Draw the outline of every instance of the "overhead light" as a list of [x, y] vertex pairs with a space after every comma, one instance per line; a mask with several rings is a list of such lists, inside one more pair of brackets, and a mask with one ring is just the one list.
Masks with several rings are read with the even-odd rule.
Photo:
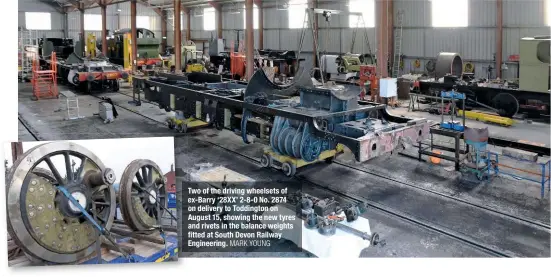
[[117, 9], [117, 12], [121, 12], [121, 9]]

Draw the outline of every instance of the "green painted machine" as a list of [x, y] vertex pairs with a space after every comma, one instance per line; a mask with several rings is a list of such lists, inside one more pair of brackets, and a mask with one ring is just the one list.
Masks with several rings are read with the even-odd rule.
[[[161, 39], [155, 37], [153, 32], [144, 28], [137, 28], [137, 63], [139, 68], [144, 65], [148, 66], [161, 64], [160, 56], [160, 49]], [[124, 42], [126, 38], [125, 34], [130, 34], [131, 29], [122, 29], [114, 32], [112, 36], [107, 38], [108, 49], [107, 56], [112, 63], [124, 66], [125, 55], [124, 46]], [[98, 48], [101, 49], [101, 38], [98, 42]], [[132, 41], [127, 45], [131, 45]]]
[[519, 89], [521, 90], [541, 92], [548, 92], [550, 88], [550, 47], [551, 36], [537, 36], [535, 37], [525, 37], [520, 40], [519, 81]]

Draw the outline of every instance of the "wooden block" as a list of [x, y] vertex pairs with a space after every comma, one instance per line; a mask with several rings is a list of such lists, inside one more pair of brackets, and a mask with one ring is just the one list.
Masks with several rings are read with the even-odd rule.
[[11, 267], [12, 266], [26, 266], [30, 265], [30, 261], [28, 259], [25, 255], [21, 256], [20, 256], [12, 260], [8, 261], [8, 265]]
[[228, 169], [222, 166], [219, 166], [207, 169], [202, 169], [191, 174], [190, 175], [193, 181], [206, 182], [223, 182], [225, 177], [226, 182], [230, 183], [235, 182], [250, 182], [254, 181], [254, 180], [244, 175], [238, 173], [234, 171]]

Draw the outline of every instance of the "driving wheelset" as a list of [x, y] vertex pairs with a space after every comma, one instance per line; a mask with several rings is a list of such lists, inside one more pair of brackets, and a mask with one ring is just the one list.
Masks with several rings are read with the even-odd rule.
[[[115, 180], [115, 173], [110, 169], [105, 167], [98, 157], [82, 146], [68, 142], [54, 142], [43, 144], [30, 149], [15, 161], [10, 171], [7, 182], [7, 209], [8, 233], [31, 260], [39, 260], [54, 263], [74, 263], [93, 254], [96, 248], [94, 244], [99, 239], [97, 226], [106, 230], [111, 228], [114, 218], [116, 206], [116, 196], [112, 185]], [[95, 220], [96, 228], [86, 215], [91, 215]]]
[[157, 164], [152, 161], [145, 159], [138, 159], [131, 162], [125, 169], [121, 177], [118, 196], [121, 212], [125, 222], [133, 231], [153, 231], [156, 226], [158, 226], [168, 204], [168, 200], [166, 186], [166, 179]]

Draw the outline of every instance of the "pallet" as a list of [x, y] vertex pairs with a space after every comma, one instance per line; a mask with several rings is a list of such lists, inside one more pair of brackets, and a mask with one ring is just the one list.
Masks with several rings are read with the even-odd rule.
[[244, 175], [240, 174], [225, 167], [221, 166], [215, 166], [217, 167], [212, 167], [205, 169], [201, 169], [190, 174], [191, 178], [195, 181], [215, 183], [218, 182], [223, 182], [224, 180], [229, 183], [242, 183], [254, 181], [252, 179]]
[[[177, 259], [178, 253], [178, 237], [177, 233], [171, 232], [165, 232], [166, 238], [166, 250], [164, 245], [159, 244], [143, 240], [139, 240], [131, 237], [120, 237], [115, 239], [118, 245], [126, 251], [130, 253], [135, 263], [163, 262]], [[102, 244], [101, 253], [102, 264], [112, 264], [129, 263], [129, 261], [116, 251], [112, 250], [113, 246], [105, 244]], [[41, 263], [33, 263], [22, 251], [19, 256], [13, 259], [8, 261], [9, 267], [36, 266], [53, 265], [45, 262]], [[95, 251], [92, 255], [81, 260], [76, 264], [98, 264], [96, 252]], [[147, 236], [160, 238], [159, 232], [156, 232]]]

